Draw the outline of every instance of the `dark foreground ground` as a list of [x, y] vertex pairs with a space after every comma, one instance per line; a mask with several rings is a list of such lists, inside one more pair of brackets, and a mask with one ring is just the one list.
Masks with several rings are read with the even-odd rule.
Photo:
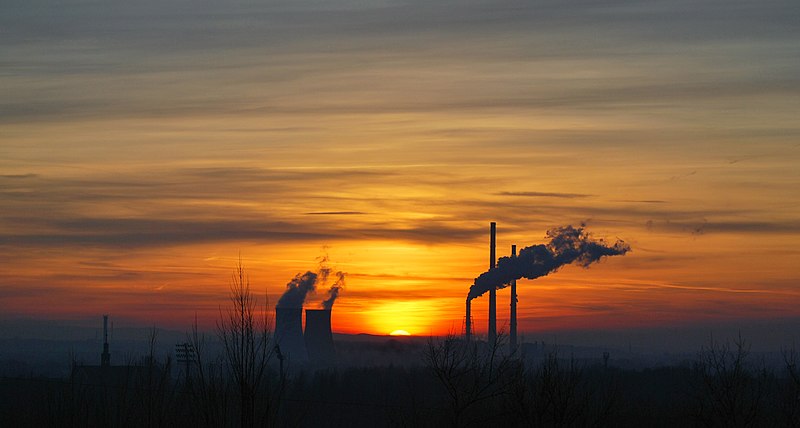
[[624, 364], [610, 354], [589, 360], [559, 348], [528, 345], [510, 355], [506, 345], [468, 344], [453, 337], [430, 340], [363, 340], [337, 341], [337, 363], [280, 365], [273, 357], [255, 382], [247, 382], [222, 355], [216, 354], [202, 360], [203, 370], [192, 368], [189, 378], [171, 358], [156, 358], [151, 354], [107, 370], [77, 365], [68, 375], [59, 377], [7, 372], [0, 379], [0, 421], [2, 426], [114, 427], [257, 426], [343, 427], [360, 426], [511, 426], [607, 426], [611, 427], [738, 426], [800, 426], [800, 381], [795, 353], [785, 351], [783, 364], [769, 366], [748, 351], [747, 343], [710, 344], [688, 360], [644, 368]]

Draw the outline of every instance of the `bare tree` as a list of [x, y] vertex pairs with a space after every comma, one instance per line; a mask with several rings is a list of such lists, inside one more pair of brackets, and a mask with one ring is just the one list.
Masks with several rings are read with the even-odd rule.
[[201, 415], [203, 426], [210, 427], [216, 427], [223, 426], [226, 419], [227, 397], [224, 379], [219, 358], [215, 362], [206, 360], [207, 355], [205, 334], [199, 331], [197, 317], [196, 315], [191, 332], [187, 334], [188, 342], [194, 350], [191, 368], [185, 379], [186, 383], [186, 388], [190, 395], [194, 414]]
[[497, 402], [502, 396], [508, 393], [518, 362], [514, 356], [503, 352], [505, 336], [501, 330], [494, 341], [486, 344], [465, 341], [452, 333], [439, 340], [430, 339], [424, 357], [427, 366], [445, 389], [450, 405], [450, 424], [456, 428], [471, 424], [484, 425], [495, 417], [494, 413], [501, 407]]
[[[229, 299], [231, 304], [226, 310], [220, 309], [220, 319], [217, 323], [217, 332], [224, 348], [224, 358], [235, 388], [239, 404], [241, 427], [253, 427], [256, 422], [256, 403], [259, 393], [264, 392], [268, 394], [269, 390], [264, 384], [268, 369], [268, 364], [273, 354], [271, 343], [272, 323], [267, 310], [268, 301], [259, 309], [256, 300], [251, 291], [249, 277], [244, 268], [240, 258], [231, 279]], [[261, 419], [268, 419], [272, 402], [267, 396], [267, 401], [260, 404], [259, 408], [264, 410]]]
[[748, 360], [750, 346], [739, 336], [732, 345], [729, 343], [719, 344], [712, 339], [709, 346], [702, 350], [696, 369], [700, 383], [695, 389], [698, 394], [694, 400], [696, 407], [693, 416], [704, 426], [736, 427], [761, 426], [764, 418], [764, 404], [767, 375], [766, 369], [757, 370], [750, 367]]
[[792, 349], [784, 350], [783, 354], [786, 370], [786, 378], [784, 382], [782, 393], [781, 408], [786, 426], [796, 427], [800, 426], [800, 370], [797, 363], [798, 355], [796, 350], [793, 346]]
[[558, 350], [555, 349], [544, 357], [542, 361], [530, 369], [520, 366], [506, 404], [516, 419], [516, 423], [522, 426], [561, 427], [582, 426], [607, 426], [615, 410], [617, 398], [614, 382], [606, 369], [598, 369], [600, 377], [592, 380], [585, 368], [571, 356], [567, 358], [559, 357]]
[[168, 415], [168, 411], [173, 404], [173, 391], [171, 387], [170, 374], [172, 361], [170, 357], [166, 356], [162, 364], [158, 363], [156, 354], [158, 334], [158, 329], [154, 326], [149, 330], [147, 338], [148, 353], [144, 358], [142, 367], [144, 371], [137, 372], [138, 378], [134, 380], [135, 391], [138, 399], [138, 405], [144, 421], [138, 421], [149, 427], [164, 426]]

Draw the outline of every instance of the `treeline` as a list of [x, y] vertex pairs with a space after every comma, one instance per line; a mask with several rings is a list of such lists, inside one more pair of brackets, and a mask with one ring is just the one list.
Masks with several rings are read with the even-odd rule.
[[103, 427], [185, 427], [293, 426], [308, 427], [381, 426], [411, 426], [584, 427], [588, 426], [631, 427], [687, 426], [718, 427], [800, 426], [800, 379], [795, 352], [786, 352], [786, 366], [780, 371], [768, 370], [750, 359], [746, 343], [711, 344], [700, 352], [697, 361], [683, 365], [631, 371], [599, 363], [586, 365], [554, 352], [535, 362], [499, 350], [504, 347], [465, 343], [454, 336], [431, 341], [418, 366], [283, 369], [273, 361], [269, 362], [257, 387], [245, 392], [222, 356], [217, 356], [187, 378], [173, 379], [169, 376], [170, 358], [157, 361], [147, 354], [137, 365], [120, 366], [120, 378], [81, 378], [78, 369], [70, 379], [4, 378], [0, 381], [0, 418], [4, 426]]

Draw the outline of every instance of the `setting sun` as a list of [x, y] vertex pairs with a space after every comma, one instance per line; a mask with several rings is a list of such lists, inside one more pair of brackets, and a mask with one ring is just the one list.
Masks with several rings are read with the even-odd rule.
[[387, 332], [404, 331], [416, 334], [427, 334], [433, 331], [439, 332], [447, 330], [448, 325], [442, 324], [439, 320], [446, 320], [445, 323], [452, 323], [448, 318], [461, 314], [446, 316], [445, 305], [441, 302], [445, 299], [430, 298], [426, 301], [422, 300], [408, 300], [394, 301], [387, 299], [381, 300], [375, 299], [375, 304], [363, 311], [364, 321], [363, 329], [376, 332]]
[[698, 425], [800, 426], [800, 191], [800, 9], [798, 0], [661, 1], [633, 0], [581, 4], [565, 1], [258, 1], [4, 0], [0, 17], [0, 412], [6, 426], [108, 426], [127, 419], [154, 425], [421, 425], [594, 425], [607, 426]]
[[[329, 308], [332, 332], [381, 336], [403, 332], [419, 337], [467, 334], [467, 319], [476, 336], [489, 334], [489, 290], [507, 285], [483, 282], [466, 315], [466, 298], [475, 280], [490, 268], [489, 222], [497, 222], [496, 259], [550, 242], [548, 229], [583, 225], [597, 239], [626, 241], [632, 251], [592, 265], [555, 266], [518, 281], [515, 329], [534, 341], [569, 332], [695, 326], [698, 333], [723, 324], [737, 328], [766, 323], [789, 344], [800, 329], [777, 327], [800, 319], [800, 274], [796, 242], [800, 236], [800, 127], [795, 116], [800, 107], [800, 55], [787, 55], [797, 45], [795, 1], [741, 2], [720, 16], [715, 2], [656, 2], [641, 0], [584, 9], [564, 2], [512, 4], [483, 0], [447, 7], [435, 2], [392, 2], [387, 6], [335, 0], [297, 6], [292, 2], [204, 2], [203, 14], [177, 12], [189, 2], [80, 2], [79, 13], [49, 0], [4, 6], [0, 58], [14, 58], [0, 78], [0, 304], [0, 322], [18, 319], [92, 323], [108, 312], [119, 325], [151, 326], [184, 332], [195, 320], [201, 329], [213, 331], [228, 297], [231, 270], [241, 261], [260, 304], [273, 308], [300, 274], [318, 275], [295, 307]], [[511, 289], [496, 292], [494, 327], [511, 329]]]

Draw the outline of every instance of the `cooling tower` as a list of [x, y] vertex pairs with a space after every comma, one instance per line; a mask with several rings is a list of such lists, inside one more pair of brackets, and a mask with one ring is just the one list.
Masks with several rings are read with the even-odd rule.
[[279, 346], [281, 355], [290, 362], [306, 362], [308, 358], [302, 331], [302, 308], [276, 308], [275, 342]]
[[331, 328], [331, 310], [321, 309], [306, 309], [305, 343], [309, 359], [314, 362], [319, 363], [332, 363], [335, 357], [335, 353]]

